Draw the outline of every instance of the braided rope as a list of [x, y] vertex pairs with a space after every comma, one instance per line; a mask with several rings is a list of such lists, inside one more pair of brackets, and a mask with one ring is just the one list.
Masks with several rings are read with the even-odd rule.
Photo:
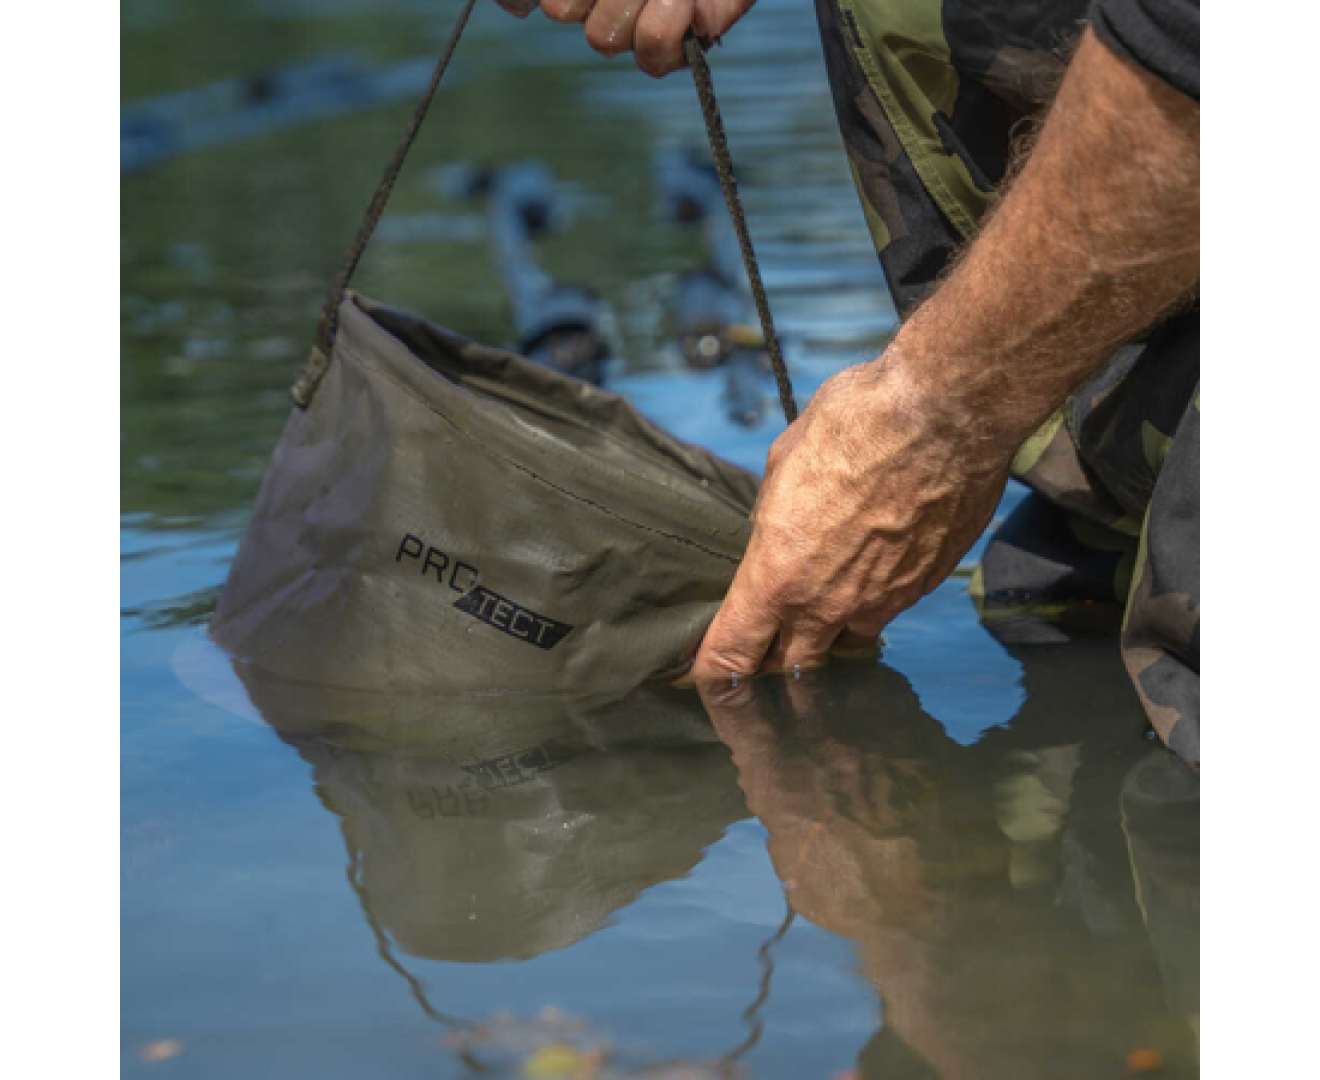
[[304, 408], [309, 403], [327, 368], [338, 321], [338, 312], [349, 282], [382, 216], [406, 158], [422, 126], [435, 94], [455, 51], [477, 0], [466, 0], [443, 53], [433, 71], [427, 87], [418, 102], [395, 152], [375, 190], [345, 259], [333, 282], [318, 319], [313, 352], [292, 392], [295, 402]]
[[[341, 304], [348, 284], [381, 218], [407, 156], [423, 124], [435, 94], [451, 60], [477, 0], [466, 0], [444, 51], [369, 204], [346, 257], [333, 282], [318, 319], [313, 350], [292, 392], [295, 403], [304, 408], [309, 404], [328, 367]], [[690, 31], [683, 42], [688, 62], [691, 67], [720, 184], [735, 230], [778, 389], [781, 406], [788, 424], [796, 419], [798, 411], [738, 192], [721, 116], [705, 54], [705, 45]]]
[[722, 190], [735, 230], [774, 374], [785, 419], [790, 425], [797, 417], [798, 411], [791, 383], [781, 351], [756, 257], [754, 252], [739, 195], [721, 115], [705, 55], [706, 47], [690, 30], [684, 42], [687, 61], [692, 70], [712, 152]]

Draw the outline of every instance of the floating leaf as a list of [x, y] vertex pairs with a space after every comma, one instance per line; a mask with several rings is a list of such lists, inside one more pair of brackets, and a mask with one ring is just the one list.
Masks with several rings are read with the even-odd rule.
[[535, 1051], [523, 1065], [523, 1076], [537, 1080], [586, 1080], [595, 1073], [600, 1063], [600, 1053], [585, 1053], [572, 1046], [564, 1044], [550, 1044]]

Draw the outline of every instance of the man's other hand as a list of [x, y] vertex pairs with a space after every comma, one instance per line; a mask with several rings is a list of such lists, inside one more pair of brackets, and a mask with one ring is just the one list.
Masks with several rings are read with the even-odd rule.
[[539, 0], [495, 0], [502, 9], [520, 19], [527, 17], [540, 6]]
[[873, 650], [882, 628], [947, 577], [989, 522], [1005, 486], [1016, 443], [993, 438], [972, 418], [958, 413], [949, 396], [932, 394], [913, 377], [893, 346], [878, 361], [848, 369], [824, 383], [800, 418], [773, 445], [753, 519], [753, 535], [730, 591], [699, 649], [689, 677], [698, 682], [820, 666], [831, 651]]
[[[689, 28], [706, 37], [719, 38], [753, 6], [754, 0], [540, 0], [539, 5], [550, 18], [560, 22], [583, 22], [585, 35], [592, 49], [608, 57], [633, 50], [639, 68], [651, 76], [660, 77], [685, 66], [683, 39]], [[525, 17], [538, 5], [537, 0], [497, 0], [501, 7], [519, 17]]]

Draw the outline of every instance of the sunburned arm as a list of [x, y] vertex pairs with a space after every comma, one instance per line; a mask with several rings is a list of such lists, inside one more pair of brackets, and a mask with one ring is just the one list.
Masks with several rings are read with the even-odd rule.
[[1086, 32], [1036, 146], [1016, 181], [949, 279], [902, 330], [896, 342], [901, 362], [928, 391], [951, 395], [963, 410], [987, 427], [987, 435], [1017, 448], [1118, 346], [1138, 335], [1194, 289], [1199, 278], [1199, 108], [1194, 101], [1113, 54], [1093, 33]]
[[1199, 271], [1199, 109], [1195, 102], [1117, 57], [1088, 30], [1081, 43], [1032, 153], [987, 224], [946, 281], [914, 315], [879, 360], [847, 370], [826, 383], [771, 451], [747, 555], [693, 665], [698, 680], [819, 665], [831, 649], [865, 647], [888, 622], [947, 577], [987, 524], [1003, 490], [1012, 457], [1024, 440], [1122, 343], [1138, 335], [1195, 288]]

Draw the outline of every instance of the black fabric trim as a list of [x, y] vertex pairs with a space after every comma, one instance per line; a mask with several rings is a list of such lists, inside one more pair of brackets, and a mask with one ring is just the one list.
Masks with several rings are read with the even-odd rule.
[[1199, 0], [1095, 0], [1091, 12], [1092, 27], [1104, 43], [1114, 51], [1199, 102]]

